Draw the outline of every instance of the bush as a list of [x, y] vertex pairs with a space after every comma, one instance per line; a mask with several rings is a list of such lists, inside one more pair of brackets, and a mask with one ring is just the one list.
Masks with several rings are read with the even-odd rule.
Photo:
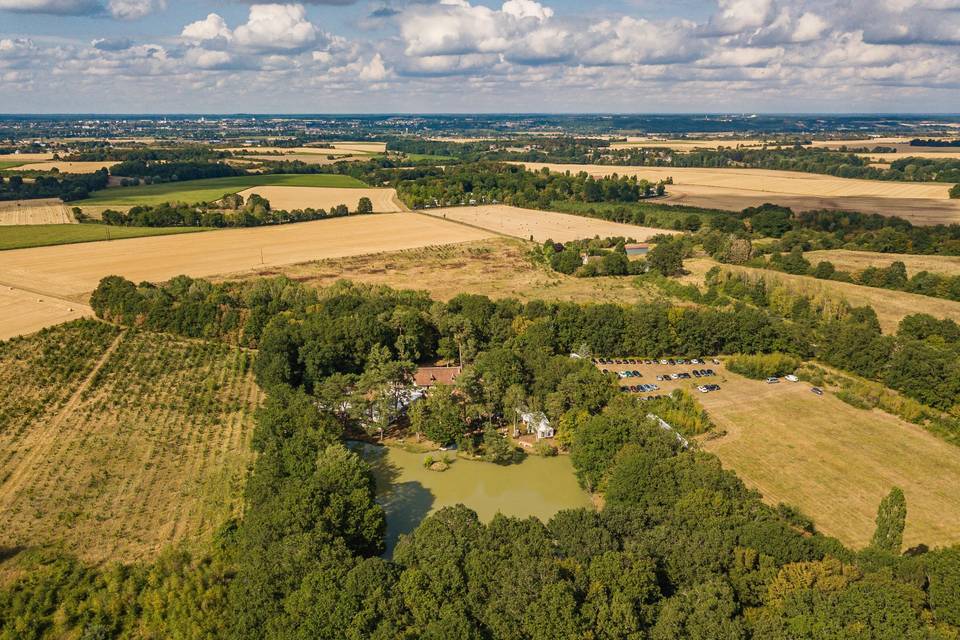
[[533, 449], [535, 454], [545, 457], [553, 457], [558, 455], [558, 451], [557, 447], [544, 440], [540, 440], [535, 443]]
[[773, 353], [769, 354], [745, 355], [740, 354], [728, 359], [726, 364], [729, 370], [749, 378], [758, 379], [763, 379], [774, 376], [779, 377], [795, 371], [800, 364], [800, 360], [796, 357], [781, 353]]

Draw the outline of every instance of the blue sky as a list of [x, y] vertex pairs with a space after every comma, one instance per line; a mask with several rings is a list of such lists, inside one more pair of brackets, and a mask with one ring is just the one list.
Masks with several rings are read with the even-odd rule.
[[0, 112], [337, 112], [604, 111], [957, 112], [960, 106], [960, 0], [676, 0], [668, 3], [649, 0], [574, 1], [570, 0], [317, 0], [313, 2], [260, 4], [253, 0], [0, 0]]

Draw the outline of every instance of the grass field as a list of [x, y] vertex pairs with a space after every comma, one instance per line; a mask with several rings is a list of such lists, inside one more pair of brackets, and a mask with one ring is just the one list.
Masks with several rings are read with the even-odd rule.
[[798, 507], [814, 520], [819, 530], [857, 548], [866, 546], [874, 530], [877, 506], [893, 485], [901, 487], [906, 495], [908, 512], [904, 547], [923, 543], [932, 546], [960, 543], [960, 502], [956, 498], [956, 488], [960, 482], [960, 449], [915, 426], [878, 410], [867, 411], [850, 406], [829, 393], [822, 397], [814, 395], [806, 383], [768, 385], [723, 371], [720, 392], [697, 396], [718, 428], [728, 433], [721, 438], [704, 441], [705, 448], [719, 456], [725, 466], [731, 468], [750, 486], [759, 490], [769, 504], [784, 502]]
[[22, 161], [0, 161], [0, 171], [17, 167], [18, 167], [25, 163]]
[[[725, 270], [748, 275], [752, 278], [764, 278], [769, 286], [774, 283], [784, 286], [789, 292], [813, 298], [842, 299], [854, 306], [868, 305], [874, 308], [883, 331], [887, 333], [895, 332], [900, 321], [905, 316], [920, 313], [926, 313], [938, 318], [947, 318], [960, 322], [960, 303], [916, 294], [864, 286], [848, 283], [816, 279], [812, 277], [792, 275], [770, 270], [728, 265], [719, 265]], [[707, 270], [719, 264], [708, 258], [698, 258], [685, 261], [685, 268], [691, 273], [683, 279], [693, 283], [702, 284]]]
[[185, 227], [123, 227], [94, 224], [35, 224], [31, 225], [3, 226], [0, 232], [0, 251], [5, 250], [68, 244], [113, 240], [192, 233], [209, 230], [207, 228]]
[[960, 200], [950, 200], [948, 196], [950, 185], [943, 183], [918, 183], [849, 179], [810, 173], [753, 169], [672, 168], [530, 163], [518, 163], [533, 171], [546, 167], [553, 171], [586, 172], [594, 176], [620, 175], [633, 176], [652, 181], [673, 178], [674, 184], [669, 186], [662, 202], [735, 211], [769, 202], [788, 206], [798, 211], [820, 209], [842, 209], [901, 216], [919, 224], [950, 223], [960, 221]]
[[326, 174], [265, 174], [257, 175], [210, 179], [108, 189], [97, 192], [92, 197], [77, 203], [81, 208], [85, 206], [110, 206], [127, 207], [139, 205], [154, 205], [175, 201], [191, 203], [216, 201], [226, 194], [236, 193], [257, 186], [330, 187], [343, 188], [368, 188], [365, 184], [349, 176]]
[[252, 354], [222, 344], [183, 340], [166, 335], [129, 331], [119, 336], [117, 328], [89, 320], [58, 327], [26, 339], [0, 344], [0, 378], [6, 391], [0, 399], [0, 545], [7, 548], [52, 543], [91, 562], [149, 560], [169, 544], [208, 541], [213, 532], [239, 508], [246, 471], [251, 455], [252, 412], [262, 396], [251, 375]]
[[904, 263], [910, 276], [921, 271], [925, 271], [954, 276], [960, 275], [960, 257], [877, 253], [864, 251], [840, 250], [826, 250], [822, 251], [805, 252], [805, 257], [814, 265], [823, 260], [830, 261], [837, 269], [853, 272], [859, 272], [871, 266], [880, 267], [888, 267], [892, 262], [899, 261]]
[[422, 210], [424, 214], [487, 229], [494, 232], [524, 239], [532, 238], [539, 243], [550, 239], [561, 242], [598, 236], [605, 237], [632, 237], [639, 242], [658, 234], [674, 232], [634, 225], [611, 222], [599, 219], [561, 213], [526, 209], [502, 205], [470, 206]]
[[311, 286], [324, 287], [344, 278], [357, 282], [428, 291], [434, 299], [447, 300], [461, 293], [474, 293], [496, 298], [512, 297], [521, 300], [535, 299], [583, 302], [599, 301], [633, 303], [649, 300], [658, 295], [657, 291], [640, 288], [634, 285], [633, 278], [612, 277], [578, 278], [561, 274], [529, 260], [530, 244], [516, 239], [500, 237], [466, 243], [427, 247], [331, 259], [261, 270], [240, 278], [282, 274]]

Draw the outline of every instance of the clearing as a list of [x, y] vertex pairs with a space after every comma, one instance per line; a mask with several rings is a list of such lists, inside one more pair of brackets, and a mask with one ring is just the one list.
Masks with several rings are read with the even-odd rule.
[[120, 334], [117, 327], [86, 319], [51, 329], [26, 339], [0, 343], [0, 379], [6, 392], [0, 401], [0, 545], [7, 548], [52, 543], [90, 562], [116, 561], [123, 562], [148, 561], [171, 543], [206, 543], [215, 530], [239, 510], [247, 467], [251, 458], [252, 413], [262, 396], [251, 375], [252, 354], [220, 343], [194, 341], [133, 330]]
[[537, 242], [543, 242], [549, 239], [559, 242], [595, 237], [631, 237], [638, 241], [643, 241], [656, 235], [675, 233], [671, 231], [612, 222], [600, 219], [547, 211], [525, 209], [504, 205], [483, 205], [421, 210], [419, 213], [489, 230], [497, 233], [525, 239], [532, 237]]
[[953, 301], [910, 293], [828, 280], [822, 280], [807, 276], [793, 275], [771, 270], [720, 264], [707, 257], [684, 261], [684, 266], [690, 273], [685, 280], [699, 284], [703, 283], [706, 272], [714, 266], [720, 266], [724, 271], [746, 274], [753, 279], [764, 278], [768, 286], [775, 284], [783, 285], [789, 292], [817, 299], [844, 300], [854, 306], [870, 306], [876, 311], [882, 330], [886, 333], [895, 333], [899, 323], [905, 316], [920, 313], [925, 313], [941, 319], [946, 318], [960, 322], [960, 302]]
[[28, 200], [0, 201], [0, 226], [21, 225], [57, 224], [73, 224], [77, 222], [68, 206], [58, 199], [36, 199]]
[[372, 201], [374, 213], [393, 212], [404, 209], [398, 202], [395, 189], [369, 188], [292, 187], [288, 186], [259, 186], [239, 192], [245, 199], [254, 193], [269, 200], [274, 209], [290, 211], [309, 208], [329, 210], [340, 204], [346, 204], [351, 212], [356, 211], [360, 199], [366, 197]]
[[237, 193], [253, 187], [264, 186], [330, 187], [341, 188], [369, 188], [364, 183], [349, 176], [330, 174], [262, 174], [255, 175], [197, 180], [130, 187], [111, 188], [96, 192], [93, 196], [76, 203], [83, 208], [88, 206], [126, 208], [138, 205], [156, 205], [174, 201], [191, 203], [210, 202], [218, 200], [227, 194]]
[[514, 238], [495, 237], [479, 241], [321, 260], [312, 262], [261, 270], [241, 276], [237, 279], [281, 274], [314, 287], [328, 286], [343, 278], [348, 278], [354, 282], [428, 291], [434, 299], [447, 300], [461, 293], [473, 293], [496, 298], [512, 297], [524, 301], [535, 299], [586, 303], [600, 301], [630, 304], [648, 300], [658, 295], [657, 291], [635, 286], [634, 278], [616, 277], [577, 278], [559, 273], [530, 259], [531, 244]]
[[798, 507], [815, 521], [817, 529], [853, 547], [865, 547], [874, 532], [877, 506], [894, 485], [904, 489], [908, 513], [904, 539], [905, 548], [922, 543], [932, 546], [954, 544], [960, 541], [960, 503], [956, 498], [956, 488], [960, 482], [960, 449], [915, 426], [878, 410], [867, 411], [849, 406], [829, 392], [821, 398], [810, 392], [809, 384], [785, 382], [773, 385], [750, 380], [723, 370], [720, 381], [721, 391], [708, 394], [696, 394], [715, 424], [728, 434], [720, 438], [704, 441], [703, 445], [773, 505], [782, 502]]
[[39, 162], [20, 165], [17, 169], [21, 171], [51, 171], [55, 169], [61, 173], [82, 174], [93, 173], [104, 168], [108, 169], [117, 164], [117, 161], [82, 162], [58, 161], [52, 161]]
[[798, 210], [833, 209], [852, 210], [902, 216], [918, 224], [950, 223], [960, 221], [960, 200], [949, 200], [949, 183], [913, 183], [839, 178], [820, 174], [756, 169], [729, 169], [619, 166], [534, 163], [514, 163], [524, 165], [531, 171], [546, 167], [552, 171], [577, 173], [586, 172], [596, 177], [614, 174], [638, 177], [652, 182], [673, 177], [674, 184], [667, 187], [668, 195], [656, 201], [664, 203], [736, 210], [771, 202]]
[[871, 266], [880, 267], [888, 267], [891, 263], [899, 261], [904, 263], [910, 276], [922, 271], [954, 276], [960, 276], [960, 257], [952, 256], [897, 254], [848, 250], [823, 250], [807, 252], [803, 255], [814, 265], [821, 261], [829, 261], [840, 270], [859, 272]]

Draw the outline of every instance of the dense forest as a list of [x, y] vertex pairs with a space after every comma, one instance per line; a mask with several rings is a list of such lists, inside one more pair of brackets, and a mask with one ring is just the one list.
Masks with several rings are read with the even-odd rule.
[[[795, 509], [767, 507], [711, 455], [681, 447], [679, 441], [647, 418], [647, 403], [611, 393], [612, 383], [587, 362], [568, 358], [569, 349], [587, 346], [595, 353], [674, 354], [783, 351], [807, 356], [811, 346], [800, 323], [776, 319], [769, 311], [743, 305], [728, 309], [526, 303], [463, 294], [441, 304], [419, 294], [341, 284], [319, 295], [283, 278], [222, 286], [181, 277], [162, 287], [139, 286], [115, 276], [104, 280], [91, 301], [101, 317], [154, 329], [258, 345], [256, 374], [270, 397], [258, 416], [253, 441], [258, 456], [247, 484], [244, 517], [223, 527], [212, 550], [200, 557], [170, 551], [153, 565], [93, 569], [69, 559], [34, 554], [22, 559], [28, 566], [0, 595], [0, 633], [13, 637], [436, 638], [649, 638], [657, 640], [689, 638], [956, 638], [960, 621], [960, 549], [902, 549], [904, 502], [896, 487], [878, 508], [877, 534], [869, 548], [857, 553], [822, 535]], [[581, 484], [606, 496], [604, 509], [562, 511], [548, 522], [499, 516], [484, 524], [466, 507], [447, 508], [431, 516], [399, 544], [392, 559], [382, 558], [384, 522], [368, 466], [341, 441], [351, 419], [338, 410], [345, 390], [361, 386], [364, 398], [392, 388], [397, 363], [462, 357], [474, 370], [459, 387], [469, 421], [493, 421], [509, 402], [539, 403], [564, 430]]]

